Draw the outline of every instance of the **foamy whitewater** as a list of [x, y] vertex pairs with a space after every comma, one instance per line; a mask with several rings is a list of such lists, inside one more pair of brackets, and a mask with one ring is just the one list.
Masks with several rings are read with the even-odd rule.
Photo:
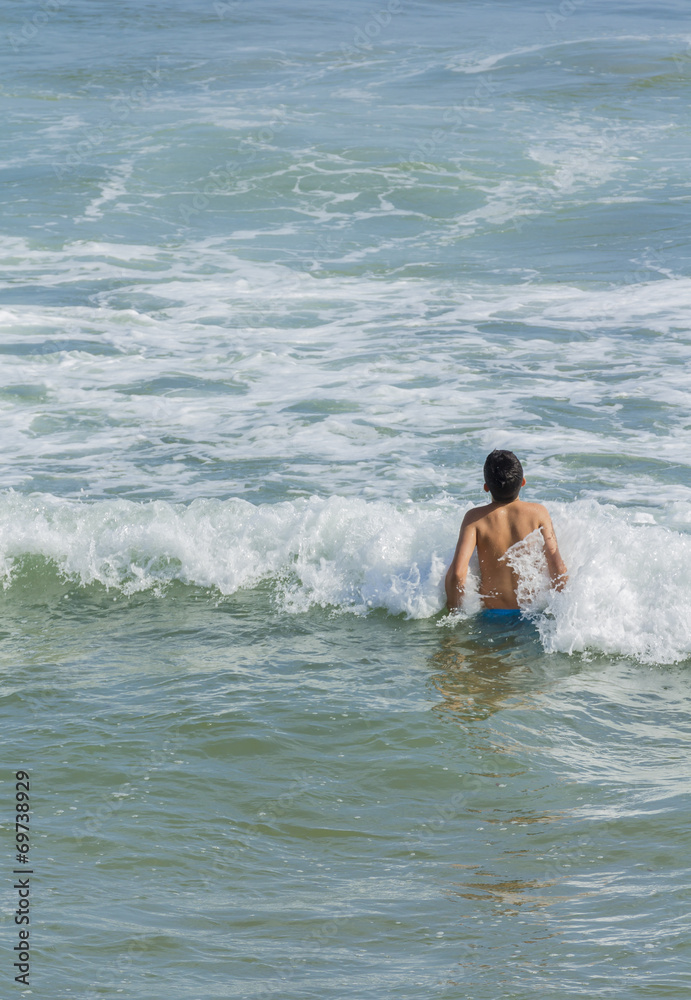
[[[0, 626], [4, 817], [12, 815], [17, 770], [32, 774], [31, 980], [14, 981], [12, 917], [1, 996], [202, 1000], [261, 998], [511, 1000], [689, 995], [687, 919], [691, 628], [691, 450], [688, 94], [691, 48], [687, 4], [427, 0], [242, 2], [43, 0], [0, 7], [3, 125], [0, 248]], [[519, 621], [483, 617], [474, 560], [462, 613], [445, 613], [443, 582], [465, 510], [484, 502], [482, 463], [493, 447], [514, 449], [526, 469], [525, 497], [549, 508], [570, 579], [563, 593], [550, 592], [539, 536], [531, 536], [508, 554], [521, 579]]]
[[[318, 607], [361, 614], [377, 608], [412, 618], [436, 617], [445, 605], [443, 581], [458, 534], [459, 507], [451, 502], [402, 505], [340, 497], [301, 499], [257, 506], [243, 499], [193, 501], [190, 505], [120, 500], [92, 502], [10, 493], [0, 507], [0, 569], [6, 590], [29, 572], [34, 590], [40, 593], [42, 579], [56, 578], [85, 587], [97, 585], [127, 595], [149, 591], [160, 598], [174, 581], [225, 596], [269, 582], [274, 606], [294, 614]], [[569, 587], [564, 593], [551, 593], [539, 537], [530, 537], [510, 551], [509, 560], [521, 576], [520, 605], [537, 626], [546, 651], [579, 652], [593, 651], [632, 656], [644, 662], [668, 663], [687, 659], [691, 653], [691, 536], [645, 522], [649, 518], [588, 501], [552, 504], [552, 515], [570, 573]], [[474, 557], [469, 576], [465, 615], [480, 611], [477, 562]], [[439, 625], [456, 626], [458, 616], [437, 621]]]

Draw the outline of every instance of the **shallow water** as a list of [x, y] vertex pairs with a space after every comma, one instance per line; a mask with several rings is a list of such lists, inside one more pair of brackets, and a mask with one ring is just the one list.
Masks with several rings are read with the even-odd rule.
[[[686, 4], [366, 3], [121, 3], [111, 7], [67, 0], [0, 9], [3, 123], [0, 256], [0, 531], [3, 801], [11, 804], [16, 770], [32, 773], [31, 995], [84, 998], [416, 998], [686, 997], [689, 986], [688, 908], [690, 577], [688, 82], [691, 60]], [[465, 509], [484, 500], [480, 469], [492, 447], [512, 447], [526, 466], [526, 497], [548, 505], [570, 574], [567, 591], [551, 595], [531, 547], [517, 555], [530, 589], [519, 623], [481, 619], [472, 586], [464, 615], [444, 616], [442, 581]], [[1, 972], [11, 993], [13, 933]]]
[[[561, 654], [544, 657], [535, 631], [527, 623], [505, 627], [476, 619], [450, 630], [375, 613], [364, 619], [321, 612], [256, 614], [267, 595], [259, 592], [220, 602], [178, 591], [165, 599], [82, 597], [26, 610], [4, 642], [23, 665], [7, 680], [3, 698], [6, 714], [32, 714], [33, 726], [13, 745], [19, 759], [34, 766], [41, 949], [34, 961], [56, 995], [107, 995], [117, 987], [127, 995], [335, 997], [354, 991], [359, 995], [526, 996], [538, 986], [544, 994], [682, 995], [688, 959], [685, 852], [689, 699], [684, 667], [655, 668], [598, 657], [587, 662]], [[26, 652], [27, 632], [42, 626], [47, 634]]]

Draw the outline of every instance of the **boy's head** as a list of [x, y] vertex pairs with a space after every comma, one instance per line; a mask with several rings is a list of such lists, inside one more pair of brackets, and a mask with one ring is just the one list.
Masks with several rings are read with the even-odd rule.
[[524, 481], [523, 469], [520, 462], [513, 452], [506, 450], [495, 450], [488, 455], [484, 465], [484, 473], [485, 485], [491, 494], [493, 501], [511, 501], [517, 498]]

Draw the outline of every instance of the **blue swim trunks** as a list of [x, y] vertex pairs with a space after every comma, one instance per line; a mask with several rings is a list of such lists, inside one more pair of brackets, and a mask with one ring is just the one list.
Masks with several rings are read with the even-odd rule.
[[504, 618], [509, 617], [514, 618], [518, 618], [522, 613], [520, 608], [512, 609], [514, 608], [485, 608], [480, 613], [481, 617], [493, 618], [497, 617]]

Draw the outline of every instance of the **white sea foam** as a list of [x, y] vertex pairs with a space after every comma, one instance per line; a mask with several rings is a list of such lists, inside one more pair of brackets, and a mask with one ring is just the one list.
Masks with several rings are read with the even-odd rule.
[[[135, 490], [178, 500], [261, 488], [273, 463], [283, 465], [307, 493], [350, 493], [399, 499], [447, 490], [471, 497], [479, 462], [492, 447], [510, 447], [527, 459], [531, 476], [568, 484], [569, 496], [587, 495], [629, 503], [672, 501], [667, 516], [684, 527], [691, 448], [683, 429], [689, 418], [686, 366], [691, 280], [671, 277], [635, 281], [622, 288], [581, 288], [563, 283], [519, 284], [326, 274], [321, 278], [274, 263], [248, 262], [230, 254], [224, 241], [192, 241], [174, 255], [134, 244], [80, 243], [58, 253], [7, 240], [5, 258], [13, 292], [40, 282], [45, 295], [39, 303], [5, 306], [0, 317], [5, 338], [0, 396], [8, 402], [0, 415], [4, 439], [3, 484], [28, 489], [55, 489], [38, 478], [51, 455], [68, 493]], [[49, 304], [70, 296], [75, 281], [92, 290], [77, 305]], [[207, 462], [224, 463], [224, 477], [209, 482], [204, 473]], [[660, 480], [661, 463], [677, 471]], [[258, 461], [255, 484], [246, 467]]]
[[612, 507], [603, 507], [593, 503], [578, 503], [563, 507], [557, 504], [560, 539], [569, 567], [569, 584], [563, 593], [550, 593], [545, 613], [536, 619], [545, 649], [571, 652], [591, 649], [607, 653], [629, 655], [647, 662], [671, 662], [688, 657], [691, 652], [691, 538], [660, 526], [640, 522], [640, 514], [625, 514]]
[[[429, 618], [444, 607], [443, 578], [455, 544], [462, 510], [452, 502], [398, 505], [339, 497], [302, 499], [258, 506], [242, 500], [198, 500], [189, 505], [119, 500], [92, 503], [58, 499], [49, 495], [24, 496], [10, 492], [0, 497], [0, 570], [7, 590], [26, 568], [26, 557], [37, 556], [53, 565], [57, 572], [80, 586], [101, 585], [129, 595], [150, 590], [161, 595], [172, 581], [229, 594], [266, 582], [278, 607], [298, 614], [317, 606], [361, 615], [378, 608], [412, 618]], [[514, 549], [513, 561], [525, 581], [519, 596], [526, 612], [534, 619], [546, 652], [619, 654], [646, 662], [671, 663], [691, 656], [691, 537], [640, 521], [640, 516], [584, 501], [550, 505], [560, 545], [569, 570], [568, 587], [561, 593], [550, 591], [540, 555], [531, 539]], [[471, 564], [469, 612], [478, 610], [476, 569]]]
[[99, 196], [92, 199], [85, 209], [84, 216], [75, 220], [79, 222], [102, 218], [105, 205], [115, 202], [127, 193], [127, 183], [133, 172], [133, 161], [129, 159], [110, 171], [106, 180], [101, 183]]
[[58, 499], [49, 495], [24, 496], [10, 492], [0, 500], [0, 573], [9, 588], [24, 556], [39, 556], [53, 564], [61, 574], [84, 586], [98, 584], [130, 594], [141, 591], [158, 590], [175, 580], [196, 587], [213, 588], [226, 595], [271, 579], [278, 604], [292, 611], [306, 611], [312, 606], [330, 606], [361, 613], [376, 607], [414, 617], [427, 617], [442, 608], [441, 580], [457, 528], [458, 513], [443, 508], [404, 506], [335, 497], [326, 500], [315, 498], [256, 506], [241, 499], [196, 501], [187, 506], [158, 501], [144, 504], [121, 500], [92, 503]]

